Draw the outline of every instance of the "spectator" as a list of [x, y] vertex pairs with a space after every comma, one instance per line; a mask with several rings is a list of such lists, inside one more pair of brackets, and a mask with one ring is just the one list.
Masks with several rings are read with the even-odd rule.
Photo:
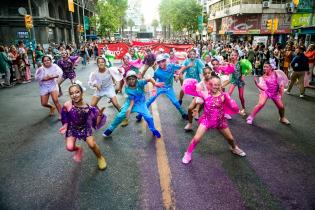
[[306, 52], [305, 51], [305, 55], [309, 60], [309, 72], [306, 72], [305, 79], [305, 85], [306, 87], [309, 86], [310, 82], [314, 81], [313, 80], [314, 72], [315, 53], [315, 46], [314, 44], [310, 44], [308, 48]]
[[305, 48], [302, 46], [298, 46], [300, 47], [296, 48], [296, 55], [294, 58], [291, 63], [291, 67], [293, 68], [293, 73], [291, 76], [291, 80], [288, 88], [286, 91], [287, 94], [290, 94], [290, 92], [293, 86], [297, 81], [298, 80], [300, 91], [300, 98], [303, 98], [305, 93], [304, 80], [305, 72], [308, 72], [309, 70], [308, 59], [304, 54]]
[[10, 87], [14, 86], [10, 83], [10, 79], [11, 75], [10, 70], [12, 63], [10, 59], [6, 55], [4, 46], [0, 46], [0, 73], [4, 73], [5, 75], [5, 80], [4, 87]]

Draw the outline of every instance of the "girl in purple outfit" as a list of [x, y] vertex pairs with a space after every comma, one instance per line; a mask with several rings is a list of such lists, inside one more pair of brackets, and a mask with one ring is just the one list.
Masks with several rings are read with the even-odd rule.
[[254, 107], [253, 111], [247, 119], [247, 124], [252, 124], [255, 117], [258, 112], [263, 108], [266, 103], [268, 99], [272, 99], [278, 109], [280, 117], [280, 122], [284, 123], [285, 124], [290, 124], [290, 123], [287, 118], [285, 118], [284, 114], [285, 110], [283, 100], [282, 102], [282, 97], [284, 90], [284, 86], [288, 84], [288, 80], [285, 74], [280, 74], [283, 72], [280, 70], [273, 70], [273, 66], [268, 62], [265, 62], [263, 67], [264, 73], [264, 74], [261, 78], [260, 76], [260, 80], [259, 84], [255, 76], [255, 82], [256, 86], [260, 89], [259, 100], [258, 104]]
[[197, 130], [195, 135], [191, 141], [189, 146], [182, 160], [183, 164], [188, 164], [192, 158], [192, 153], [197, 145], [201, 140], [202, 136], [205, 134], [208, 129], [218, 129], [225, 138], [229, 144], [231, 152], [242, 157], [246, 155], [244, 151], [239, 148], [236, 144], [233, 136], [228, 126], [227, 121], [224, 116], [225, 111], [231, 114], [238, 113], [239, 109], [235, 101], [233, 101], [227, 93], [221, 92], [221, 82], [220, 78], [216, 76], [212, 76], [210, 80], [206, 82], [206, 91], [201, 91], [197, 86], [196, 88], [197, 81], [195, 81], [195, 84], [187, 85], [191, 87], [187, 87], [184, 83], [184, 90], [185, 94], [190, 94], [186, 89], [196, 89], [196, 93], [195, 96], [201, 97], [204, 101], [204, 111], [202, 115], [199, 119], [199, 126]]
[[[57, 78], [61, 78], [62, 74], [62, 70], [57, 65], [52, 63], [52, 60], [50, 56], [44, 55], [42, 59], [43, 66], [37, 69], [35, 75], [35, 79], [39, 82], [40, 90], [41, 105], [50, 109], [50, 115], [53, 115], [56, 108], [57, 106], [57, 109], [59, 113], [59, 118], [60, 120], [61, 106], [58, 100], [58, 92], [59, 94], [58, 87]], [[54, 103], [56, 107], [52, 105], [48, 103], [49, 97], [50, 96], [51, 96]]]
[[73, 158], [76, 162], [80, 162], [83, 154], [83, 148], [75, 145], [77, 138], [85, 141], [96, 156], [98, 160], [98, 166], [100, 170], [104, 170], [107, 165], [104, 156], [102, 155], [99, 147], [96, 143], [93, 134], [92, 128], [98, 129], [104, 125], [106, 121], [106, 117], [103, 113], [104, 109], [98, 110], [96, 107], [90, 106], [85, 102], [83, 100], [83, 91], [81, 86], [77, 84], [74, 84], [69, 87], [69, 92], [71, 101], [67, 101], [62, 109], [62, 122], [63, 126], [59, 130], [61, 134], [65, 134], [66, 138], [66, 147], [68, 151], [75, 152]]
[[69, 57], [68, 51], [64, 50], [61, 53], [62, 58], [59, 61], [58, 59], [57, 65], [62, 69], [63, 73], [62, 79], [61, 77], [58, 82], [59, 90], [59, 96], [63, 95], [62, 94], [61, 88], [60, 86], [66, 79], [70, 79], [70, 80], [73, 85], [76, 79], [76, 74], [74, 70], [74, 66], [77, 61], [78, 63], [79, 57], [77, 57], [75, 61], [74, 57], [73, 56], [71, 60]]

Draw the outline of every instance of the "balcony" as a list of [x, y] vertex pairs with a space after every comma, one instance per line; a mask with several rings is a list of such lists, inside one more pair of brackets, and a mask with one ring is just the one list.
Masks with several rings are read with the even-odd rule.
[[263, 7], [262, 1], [258, 0], [234, 0], [230, 1], [223, 1], [217, 2], [214, 4], [208, 7], [209, 9], [209, 20], [212, 20], [228, 16], [240, 14], [266, 14], [271, 13], [269, 14], [282, 13], [287, 13], [286, 5], [283, 0], [283, 4], [278, 4], [278, 2], [273, 3], [269, 3], [268, 7]]

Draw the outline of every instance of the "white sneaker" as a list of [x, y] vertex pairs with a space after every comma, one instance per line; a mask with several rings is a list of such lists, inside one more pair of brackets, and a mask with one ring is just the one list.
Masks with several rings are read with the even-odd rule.
[[247, 156], [246, 155], [246, 153], [237, 146], [233, 149], [231, 149], [231, 152], [236, 155], [243, 157]]
[[188, 123], [184, 128], [185, 131], [188, 132], [194, 130], [192, 128], [192, 124], [190, 123]]
[[301, 93], [299, 97], [301, 98], [304, 98], [304, 95], [302, 94]]
[[284, 92], [289, 95], [292, 94], [287, 90], [289, 89], [285, 89]]
[[182, 163], [187, 164], [191, 162], [192, 156], [191, 158], [191, 153], [185, 152], [184, 157], [182, 159]]

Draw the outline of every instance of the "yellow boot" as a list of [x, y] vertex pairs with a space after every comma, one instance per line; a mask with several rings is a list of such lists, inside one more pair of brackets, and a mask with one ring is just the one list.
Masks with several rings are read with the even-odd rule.
[[107, 165], [106, 161], [104, 157], [105, 156], [100, 156], [102, 157], [98, 158], [98, 166], [100, 170], [102, 170], [106, 169]]
[[121, 122], [121, 126], [124, 127], [128, 126], [129, 122], [127, 118], [125, 119]]

